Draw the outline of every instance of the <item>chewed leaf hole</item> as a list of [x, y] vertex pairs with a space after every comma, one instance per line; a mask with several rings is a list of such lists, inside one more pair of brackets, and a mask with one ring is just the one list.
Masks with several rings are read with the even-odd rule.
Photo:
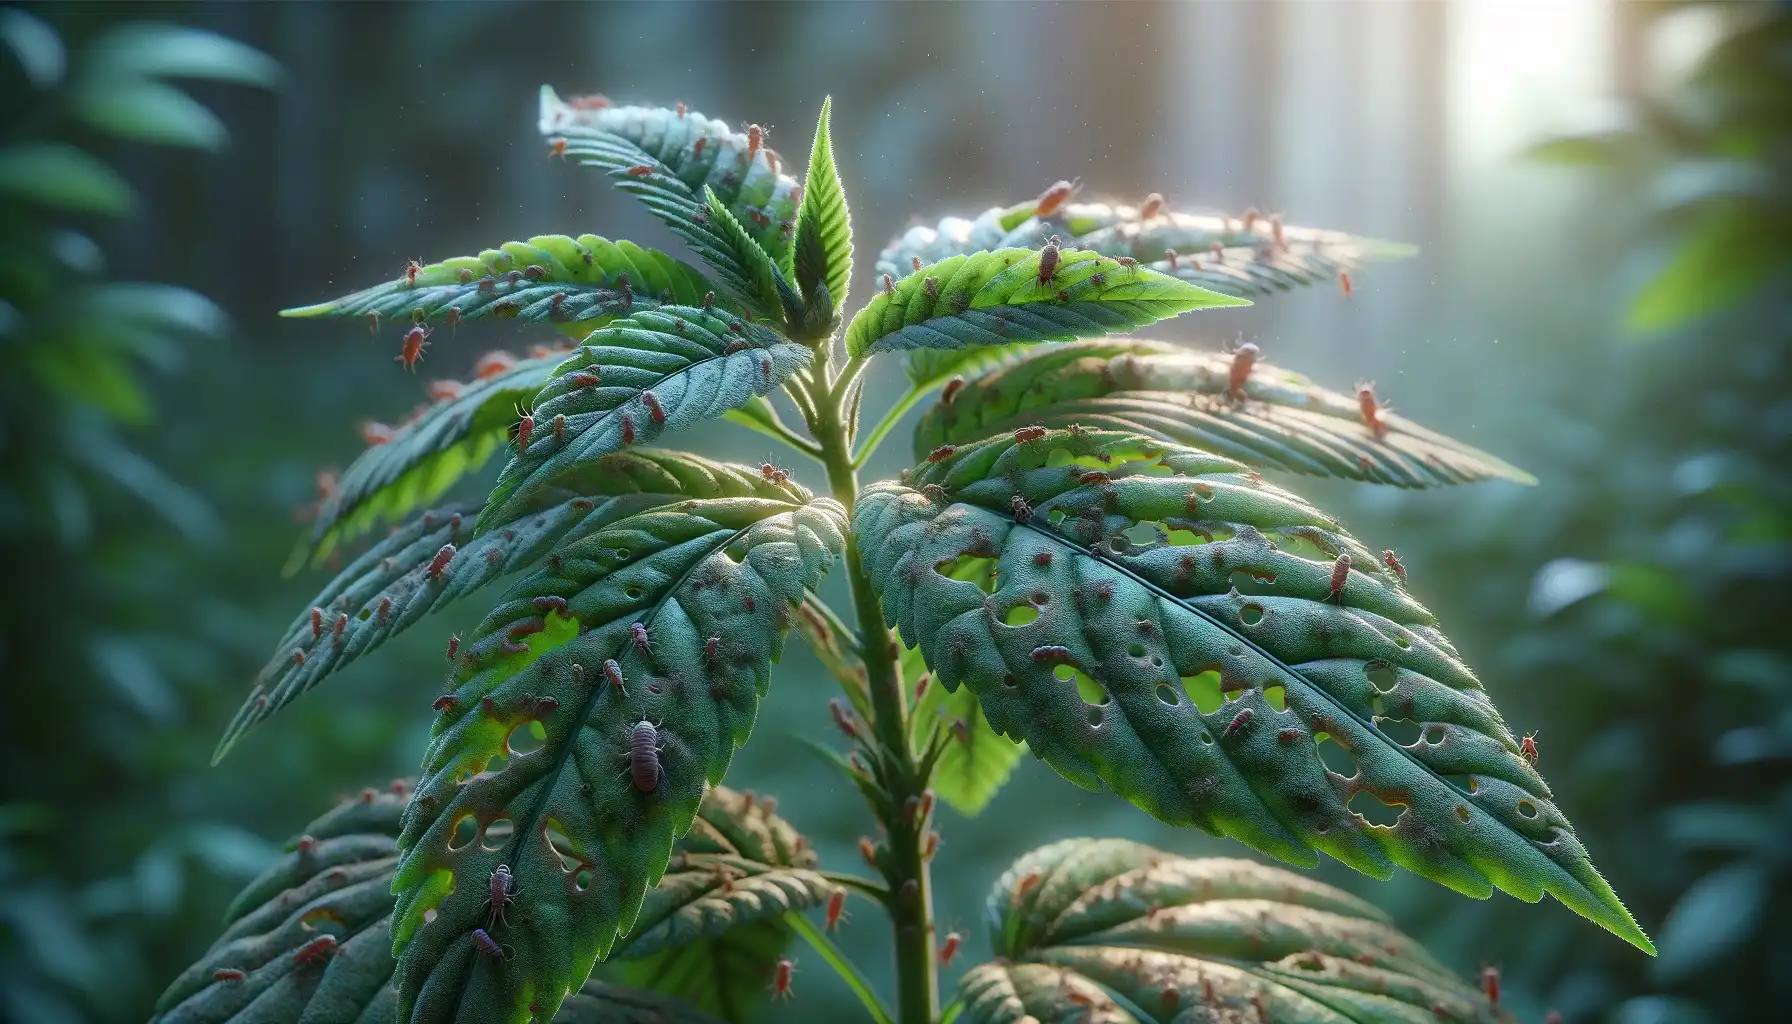
[[1455, 807], [1455, 812], [1460, 821], [1467, 823], [1470, 819], [1470, 813], [1468, 808], [1462, 804]]
[[1358, 790], [1352, 797], [1347, 807], [1352, 811], [1360, 815], [1371, 824], [1391, 828], [1398, 820], [1402, 805], [1392, 805], [1385, 803], [1367, 790]]
[[462, 849], [471, 844], [478, 835], [480, 830], [478, 820], [471, 814], [465, 814], [455, 820], [451, 830], [448, 842], [448, 849], [452, 851]]
[[1408, 719], [1396, 719], [1382, 718], [1377, 720], [1376, 724], [1380, 731], [1392, 741], [1402, 746], [1410, 746], [1419, 740], [1422, 728], [1418, 722]]
[[1395, 669], [1390, 663], [1380, 660], [1373, 660], [1365, 663], [1364, 670], [1367, 678], [1375, 689], [1384, 693], [1392, 691], [1397, 685], [1397, 673]]
[[1180, 677], [1183, 688], [1197, 708], [1204, 714], [1210, 714], [1218, 710], [1224, 702], [1220, 689], [1221, 675], [1217, 669], [1206, 669], [1193, 675]]
[[1478, 786], [1473, 776], [1467, 775], [1445, 775], [1445, 780], [1453, 785], [1461, 791], [1472, 795], [1477, 792]]
[[1520, 800], [1516, 806], [1518, 813], [1524, 817], [1529, 818], [1534, 818], [1538, 815], [1538, 810], [1535, 804], [1529, 800]]
[[1059, 664], [1053, 670], [1053, 675], [1058, 679], [1062, 681], [1069, 681], [1077, 675], [1076, 669], [1072, 666], [1068, 664]]
[[976, 556], [966, 553], [935, 566], [935, 571], [946, 578], [975, 583], [985, 594], [994, 594], [998, 587], [997, 574], [997, 561], [993, 558]]
[[1286, 710], [1286, 690], [1284, 686], [1278, 685], [1272, 685], [1264, 688], [1264, 696], [1267, 702], [1278, 712]]
[[1241, 594], [1253, 596], [1273, 593], [1275, 574], [1266, 570], [1241, 570], [1231, 572], [1229, 579], [1230, 586]]
[[1024, 626], [1034, 621], [1040, 616], [1037, 607], [1030, 603], [1021, 603], [1010, 607], [1002, 619], [1003, 624], [1010, 626]]
[[1087, 718], [1088, 722], [1091, 727], [1099, 727], [1102, 722], [1102, 706], [1095, 704], [1090, 704], [1087, 709]]
[[544, 828], [544, 834], [550, 846], [559, 857], [563, 872], [570, 872], [576, 870], [582, 862], [571, 839], [564, 830], [557, 819], [550, 817]]
[[481, 845], [483, 849], [494, 852], [502, 849], [509, 839], [514, 827], [510, 819], [502, 818], [494, 821], [486, 828], [484, 839]]
[[591, 888], [595, 881], [596, 875], [594, 869], [589, 866], [585, 866], [576, 871], [573, 876], [573, 886], [576, 891], [583, 892]]
[[[1074, 679], [1079, 695], [1086, 704], [1095, 705], [1105, 705], [1111, 699], [1104, 687], [1090, 676], [1071, 665], [1059, 665], [1054, 671], [1054, 675], [1063, 680]], [[1069, 675], [1065, 674], [1065, 669], [1069, 669]]]
[[1263, 620], [1265, 613], [1262, 605], [1254, 603], [1247, 603], [1240, 609], [1239, 616], [1241, 622], [1247, 626], [1256, 625]]
[[1314, 734], [1320, 760], [1328, 770], [1344, 778], [1353, 778], [1358, 770], [1353, 755], [1327, 733], [1322, 732]]
[[1055, 527], [1060, 525], [1066, 517], [1066, 513], [1061, 509], [1052, 509], [1046, 517], [1048, 524]]
[[723, 549], [723, 553], [732, 561], [738, 564], [743, 563], [746, 559], [748, 547], [747, 542], [743, 539], [732, 542]]
[[626, 598], [631, 601], [638, 601], [643, 597], [645, 592], [643, 588], [635, 584], [629, 584], [623, 588], [623, 593]]
[[1156, 688], [1156, 696], [1163, 704], [1174, 706], [1179, 704], [1179, 698], [1174, 689], [1166, 684], [1159, 684]]
[[1426, 743], [1434, 745], [1441, 744], [1444, 740], [1446, 736], [1446, 731], [1441, 725], [1429, 725], [1424, 730], [1424, 736]]
[[531, 720], [519, 724], [511, 730], [506, 741], [507, 749], [514, 755], [526, 755], [541, 749], [545, 745], [546, 733], [544, 725], [539, 720]]
[[1122, 532], [1121, 536], [1125, 537], [1135, 546], [1153, 545], [1159, 543], [1168, 531], [1162, 523], [1148, 522], [1140, 522]]
[[1281, 533], [1277, 539], [1278, 548], [1284, 553], [1305, 559], [1324, 562], [1332, 562], [1336, 557], [1337, 552], [1328, 550], [1303, 532], [1298, 534]]
[[1172, 529], [1167, 532], [1166, 541], [1169, 546], [1194, 546], [1210, 543], [1214, 538], [1186, 529]]
[[308, 932], [320, 932], [341, 937], [347, 930], [347, 926], [338, 912], [330, 907], [323, 907], [310, 910], [303, 915], [300, 921], [301, 929]]

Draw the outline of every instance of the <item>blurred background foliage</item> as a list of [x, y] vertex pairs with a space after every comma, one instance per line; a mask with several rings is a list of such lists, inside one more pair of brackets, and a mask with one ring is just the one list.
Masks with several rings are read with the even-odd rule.
[[[1537, 730], [1543, 769], [1597, 860], [1662, 947], [1651, 962], [1556, 906], [1467, 900], [1413, 877], [1380, 884], [1328, 863], [1319, 875], [1374, 900], [1463, 973], [1497, 963], [1519, 1015], [1640, 1024], [1766, 1019], [1792, 999], [1792, 647], [1784, 624], [1792, 580], [1792, 19], [1786, 5], [1454, 4], [466, 5], [29, 5], [1, 10], [0, 279], [0, 545], [4, 545], [4, 793], [0, 795], [0, 1016], [18, 1022], [143, 1020], [157, 991], [213, 940], [228, 897], [334, 795], [415, 770], [446, 634], [477, 618], [476, 606], [443, 616], [262, 729], [214, 771], [208, 753], [278, 632], [319, 580], [278, 576], [322, 469], [354, 458], [360, 420], [400, 418], [422, 392], [391, 360], [397, 334], [295, 327], [272, 312], [397, 276], [408, 258], [433, 259], [548, 230], [670, 243], [657, 226], [595, 180], [545, 158], [532, 126], [536, 84], [665, 102], [773, 126], [772, 144], [794, 156], [822, 93], [835, 94], [837, 144], [863, 244], [876, 246], [907, 222], [1029, 197], [1055, 179], [1083, 175], [1090, 194], [1288, 211], [1291, 220], [1420, 243], [1419, 260], [1371, 270], [1348, 303], [1324, 288], [1169, 325], [1160, 335], [1213, 346], [1243, 330], [1273, 359], [1338, 387], [1372, 376], [1405, 413], [1523, 465], [1542, 483], [1417, 494], [1287, 481], [1405, 560], [1414, 582], [1519, 731]], [[1181, 853], [1243, 856], [1241, 846], [1165, 828], [1109, 797], [1080, 792], [1029, 759], [978, 819], [945, 818], [937, 875], [942, 923], [968, 934], [965, 965], [982, 958], [981, 897], [1024, 849], [1068, 835], [1126, 835]], [[795, 643], [730, 784], [772, 793], [829, 862], [850, 866], [866, 822], [853, 797], [784, 736], [826, 730], [824, 672]], [[543, 340], [501, 323], [436, 337], [423, 376], [464, 376], [480, 352]], [[797, 983], [804, 1019], [850, 1018], [852, 997], [817, 963]], [[887, 935], [865, 915], [840, 940], [876, 980], [888, 980]], [[754, 435], [717, 430], [700, 450], [739, 460], [774, 456]], [[867, 409], [895, 397], [894, 365], [873, 382]], [[871, 469], [893, 475], [906, 445], [896, 438]]]

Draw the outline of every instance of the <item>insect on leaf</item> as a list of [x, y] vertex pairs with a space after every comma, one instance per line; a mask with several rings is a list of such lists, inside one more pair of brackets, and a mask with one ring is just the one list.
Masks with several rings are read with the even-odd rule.
[[[1291, 863], [1313, 865], [1321, 851], [1378, 878], [1401, 866], [1477, 898], [1499, 889], [1533, 902], [1546, 892], [1645, 951], [1649, 942], [1599, 873], [1473, 673], [1462, 663], [1432, 617], [1370, 553], [1325, 515], [1225, 458], [1122, 432], [1038, 430], [981, 441], [910, 472], [909, 483], [868, 488], [855, 509], [855, 531], [887, 618], [948, 687], [971, 686], [993, 728], [1019, 738], [1064, 777], [1086, 788], [1108, 787], [1162, 821], [1224, 834]], [[1318, 744], [1334, 744], [1355, 763], [1349, 776], [1328, 769]], [[1360, 813], [1374, 801], [1400, 809], [1392, 825], [1373, 824]]]
[[810, 361], [810, 351], [763, 328], [722, 313], [691, 307], [671, 306], [639, 313], [593, 332], [582, 347], [564, 360], [534, 399], [534, 427], [526, 447], [511, 458], [493, 489], [478, 524], [481, 532], [499, 527], [522, 515], [536, 492], [573, 467], [618, 450], [655, 441], [663, 435], [747, 404], [750, 399], [771, 392]]
[[847, 201], [836, 168], [830, 137], [831, 97], [824, 101], [818, 122], [796, 228], [793, 252], [793, 274], [806, 302], [817, 302], [816, 284], [824, 285], [832, 308], [838, 310], [845, 306], [852, 265], [852, 238]]
[[1229, 376], [1236, 357], [1129, 338], [1033, 348], [961, 387], [950, 403], [936, 404], [918, 422], [913, 446], [918, 459], [944, 444], [961, 444], [1035, 424], [1133, 432], [1208, 451], [1264, 468], [1412, 487], [1427, 487], [1499, 478], [1534, 484], [1532, 476], [1490, 455], [1437, 434], [1384, 410], [1376, 414], [1381, 436], [1365, 425], [1359, 399], [1318, 387], [1300, 375], [1257, 362], [1234, 395]]
[[1126, 267], [1091, 251], [1047, 249], [1038, 252], [1011, 248], [952, 257], [914, 272], [875, 296], [847, 325], [846, 344], [849, 355], [916, 349], [957, 349], [1022, 341], [1060, 341], [1126, 331], [1195, 309], [1250, 304], [1244, 300], [1211, 292], [1141, 267]]
[[1450, 972], [1372, 906], [1348, 894], [1287, 871], [1235, 859], [1180, 857], [1123, 839], [1070, 839], [1035, 850], [1016, 862], [994, 885], [986, 906], [996, 961], [973, 968], [960, 980], [964, 1024], [993, 1024], [1024, 1019], [1132, 1022], [1213, 1020], [1321, 1022], [1325, 1024], [1456, 1021], [1496, 1024], [1513, 1020]]
[[[564, 991], [581, 983], [637, 917], [645, 894], [665, 872], [675, 838], [689, 831], [705, 788], [720, 782], [736, 747], [746, 741], [791, 615], [844, 545], [844, 510], [831, 500], [693, 499], [618, 521], [554, 552], [543, 568], [519, 581], [471, 638], [436, 726], [401, 842], [394, 935], [400, 962], [400, 1010], [411, 1020], [517, 1021], [551, 1014]], [[492, 936], [514, 951], [502, 962], [481, 954], [473, 931], [490, 923], [485, 882], [500, 865], [509, 866], [525, 899]], [[493, 838], [499, 822], [510, 822], [511, 832]]]
[[[425, 617], [504, 576], [532, 566], [552, 551], [618, 519], [694, 497], [750, 497], [802, 501], [808, 492], [793, 484], [770, 481], [752, 469], [667, 450], [630, 450], [574, 467], [541, 492], [544, 502], [512, 526], [472, 537], [472, 523], [479, 506], [452, 507], [421, 513], [352, 562], [301, 611], [282, 636], [254, 688], [220, 742], [214, 761], [220, 760], [244, 733], [341, 669]], [[455, 545], [450, 557], [436, 565], [445, 545]]]
[[409, 423], [399, 426], [390, 441], [366, 449], [344, 472], [334, 494], [321, 503], [310, 544], [299, 549], [288, 569], [295, 572], [307, 555], [317, 565], [341, 542], [359, 535], [384, 522], [396, 522], [423, 505], [435, 501], [464, 476], [479, 469], [503, 444], [517, 419], [517, 409], [539, 391], [563, 355], [520, 362], [489, 377], [468, 382], [457, 396], [436, 402]]

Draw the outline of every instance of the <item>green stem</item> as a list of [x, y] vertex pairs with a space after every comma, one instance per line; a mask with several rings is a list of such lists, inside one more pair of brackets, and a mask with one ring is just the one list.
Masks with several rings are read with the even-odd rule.
[[783, 915], [786, 922], [811, 945], [848, 985], [866, 1008], [875, 1024], [895, 1024], [892, 1016], [856, 967], [839, 949], [800, 912], [790, 911]]
[[[935, 1024], [938, 1002], [929, 869], [922, 852], [927, 821], [911, 819], [901, 811], [912, 797], [918, 802], [927, 780], [918, 769], [908, 740], [907, 705], [897, 660], [899, 651], [896, 639], [884, 623], [881, 607], [853, 537], [848, 537], [844, 562], [855, 611], [873, 715], [871, 725], [876, 741], [890, 761], [889, 813], [880, 815], [887, 837], [887, 848], [880, 860], [893, 897], [887, 904], [893, 923], [897, 963], [898, 1005], [901, 1024]], [[821, 447], [833, 497], [851, 511], [858, 495], [858, 483], [839, 400], [850, 375], [862, 369], [862, 360], [850, 362], [830, 390], [814, 389], [826, 399], [820, 403], [810, 430]]]
[[854, 469], [862, 468], [888, 433], [893, 429], [906, 413], [912, 409], [931, 389], [919, 387], [911, 387], [909, 391], [889, 410], [862, 443], [860, 451], [851, 461]]

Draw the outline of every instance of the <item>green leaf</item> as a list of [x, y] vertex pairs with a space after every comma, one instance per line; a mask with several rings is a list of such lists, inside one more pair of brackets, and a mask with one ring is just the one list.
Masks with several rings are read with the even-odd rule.
[[628, 938], [617, 946], [604, 973], [635, 987], [681, 996], [701, 1010], [732, 1020], [742, 1020], [766, 1000], [776, 964], [789, 945], [793, 932], [782, 916], [822, 906], [837, 888], [814, 869], [816, 857], [803, 838], [765, 803], [719, 786], [704, 798], [691, 832], [679, 843], [665, 876], [645, 900]]
[[344, 472], [334, 494], [321, 503], [310, 545], [298, 549], [287, 570], [296, 571], [309, 553], [313, 564], [320, 564], [339, 542], [359, 535], [383, 522], [396, 522], [423, 505], [435, 501], [464, 476], [479, 469], [496, 449], [501, 448], [518, 420], [517, 409], [538, 391], [562, 357], [558, 355], [519, 362], [486, 378], [467, 383], [457, 396], [436, 402], [414, 420], [398, 427], [392, 440], [366, 449]]
[[[364, 791], [307, 825], [303, 837], [236, 898], [226, 915], [226, 931], [203, 957], [179, 976], [157, 1002], [156, 1024], [282, 1024], [321, 1020], [392, 1021], [396, 997], [389, 984], [394, 964], [390, 952], [391, 896], [388, 884], [398, 857], [397, 837], [404, 804], [402, 783], [395, 783], [392, 792]], [[335, 947], [306, 958], [298, 951], [327, 935], [335, 939]], [[219, 971], [242, 971], [241, 981], [216, 976]]]
[[[855, 534], [888, 619], [947, 687], [971, 686], [993, 728], [1020, 739], [1069, 781], [1088, 788], [1108, 787], [1162, 821], [1232, 837], [1288, 862], [1312, 866], [1321, 851], [1378, 878], [1402, 866], [1474, 897], [1487, 897], [1496, 887], [1531, 902], [1546, 893], [1647, 951], [1650, 943], [1597, 871], [1484, 690], [1422, 607], [1371, 553], [1318, 511], [1225, 458], [1133, 435], [1083, 430], [1051, 432], [1023, 443], [1007, 435], [961, 448], [952, 457], [911, 470], [907, 483], [868, 488], [855, 509]], [[1317, 747], [1333, 742], [1356, 766], [1349, 776], [1329, 770]], [[1403, 808], [1392, 826], [1372, 824], [1360, 814], [1376, 802]]]
[[129, 212], [135, 205], [135, 196], [127, 183], [109, 166], [83, 151], [61, 143], [19, 143], [0, 149], [0, 195], [66, 211], [116, 216]]
[[652, 309], [663, 301], [699, 306], [712, 287], [700, 271], [664, 253], [586, 233], [576, 239], [562, 235], [539, 236], [422, 267], [412, 280], [408, 275], [332, 301], [281, 311], [287, 317], [362, 317], [389, 318], [403, 326], [413, 321], [456, 322], [492, 318], [556, 323], [581, 335], [639, 307]]
[[[614, 453], [572, 470], [543, 492], [553, 502], [534, 509], [513, 527], [473, 537], [471, 528], [478, 506], [447, 508], [421, 513], [360, 556], [309, 602], [284, 632], [256, 684], [219, 743], [212, 763], [219, 762], [242, 735], [330, 676], [424, 618], [504, 576], [532, 566], [551, 552], [619, 519], [695, 497], [748, 497], [802, 502], [809, 494], [797, 485], [768, 481], [756, 470], [673, 451], [639, 450]], [[449, 561], [433, 577], [428, 570], [445, 545], [457, 546]]]
[[830, 139], [831, 97], [825, 99], [818, 122], [796, 227], [793, 254], [794, 275], [805, 300], [811, 304], [818, 302], [817, 285], [824, 285], [833, 311], [845, 308], [852, 265], [852, 238], [848, 208], [843, 187], [837, 172]]
[[[1318, 229], [1284, 226], [1280, 245], [1271, 218], [1255, 217], [1247, 230], [1244, 219], [1165, 211], [1146, 220], [1137, 206], [1099, 204], [1067, 204], [1047, 221], [1033, 217], [1034, 202], [991, 208], [973, 219], [950, 216], [933, 225], [915, 226], [891, 242], [878, 257], [876, 272], [896, 278], [911, 271], [917, 259], [923, 266], [955, 255], [1013, 246], [1034, 247], [1055, 231], [1067, 247], [1094, 251], [1110, 258], [1129, 258], [1153, 270], [1222, 294], [1253, 297], [1339, 277], [1374, 261], [1406, 258], [1417, 252], [1413, 247]], [[1172, 261], [1166, 254], [1172, 250], [1179, 255]]]
[[32, 87], [42, 90], [54, 87], [61, 79], [66, 67], [66, 50], [57, 32], [40, 19], [16, 8], [0, 11], [0, 40], [14, 56]]
[[1088, 251], [1062, 250], [1048, 282], [1039, 281], [1042, 253], [1011, 248], [947, 258], [888, 285], [847, 326], [846, 343], [849, 356], [920, 348], [957, 349], [1019, 341], [1056, 341], [1126, 331], [1195, 309], [1250, 304], [1246, 301], [1210, 292], [1141, 267], [1127, 267]]
[[[746, 741], [791, 614], [844, 545], [845, 511], [833, 500], [696, 499], [621, 520], [556, 551], [543, 568], [517, 584], [469, 640], [432, 738], [401, 842], [395, 945], [400, 961], [400, 1012], [409, 1020], [521, 1021], [551, 1015], [563, 992], [581, 983], [637, 917], [644, 895], [665, 871], [675, 838], [689, 831], [704, 789], [721, 781], [736, 746]], [[522, 895], [496, 937], [515, 951], [502, 966], [478, 956], [471, 931], [486, 924], [485, 882], [499, 864], [510, 865]], [[631, 772], [631, 736], [653, 721], [658, 781]], [[486, 833], [499, 820], [514, 822], [512, 836], [483, 842], [459, 837], [463, 828]], [[558, 851], [544, 840], [555, 833], [565, 838]]]
[[799, 322], [802, 305], [774, 261], [735, 217], [718, 195], [706, 185], [704, 196], [709, 215], [724, 248], [727, 265], [742, 269], [749, 290], [742, 293], [742, 298], [762, 316], [776, 322]]
[[720, 1019], [703, 1012], [684, 1000], [591, 980], [567, 998], [554, 1018], [554, 1024], [724, 1024]]
[[[651, 443], [663, 435], [745, 405], [751, 397], [771, 392], [810, 361], [812, 352], [760, 326], [694, 307], [671, 306], [640, 312], [595, 331], [556, 370], [535, 399], [535, 428], [528, 447], [510, 459], [493, 489], [477, 526], [482, 533], [516, 519], [535, 491], [574, 466], [630, 446]], [[564, 415], [564, 428], [555, 426]]]
[[1743, 209], [1728, 210], [1703, 220], [1673, 254], [1668, 263], [1642, 287], [1632, 302], [1627, 323], [1628, 330], [1640, 333], [1654, 333], [1672, 330], [1743, 301], [1776, 275], [1783, 275], [1792, 265], [1792, 253], [1780, 243], [1783, 227]]
[[159, 82], [128, 76], [114, 76], [101, 79], [88, 78], [70, 97], [72, 111], [91, 126], [119, 138], [153, 144], [194, 148], [212, 152], [222, 151], [228, 136], [226, 126], [215, 114], [181, 90]]
[[1460, 981], [1370, 904], [1299, 875], [1241, 860], [1184, 858], [1121, 839], [1071, 839], [1038, 849], [1019, 860], [997, 881], [986, 906], [997, 960], [972, 969], [960, 980], [964, 1024], [1007, 1024], [1019, 1020], [1099, 1020], [1116, 1024], [1218, 1020], [1297, 1022], [1305, 1024], [1427, 1024], [1438, 1021], [1511, 1022], [1479, 992]]
[[272, 88], [280, 79], [280, 66], [271, 58], [256, 49], [209, 31], [176, 26], [148, 23], [129, 23], [112, 28], [93, 43], [83, 55], [85, 64], [101, 75], [161, 76], [222, 81]]
[[1229, 395], [1233, 357], [1127, 338], [1040, 347], [1011, 356], [1006, 364], [961, 387], [950, 402], [935, 404], [917, 424], [913, 445], [918, 460], [942, 445], [960, 444], [1034, 425], [1128, 431], [1208, 451], [1257, 467], [1411, 487], [1427, 487], [1499, 478], [1535, 484], [1532, 476], [1490, 455], [1430, 431], [1385, 410], [1376, 415], [1385, 432], [1380, 438], [1364, 423], [1359, 399], [1318, 387], [1304, 377], [1264, 363], [1255, 363], [1237, 398]]
[[976, 817], [1006, 782], [1027, 747], [993, 730], [983, 712], [975, 693], [969, 685], [950, 690], [940, 685], [930, 685], [914, 709], [917, 722], [924, 730], [937, 721], [948, 736], [931, 776], [931, 785], [941, 799], [965, 817]]
[[783, 422], [776, 409], [769, 399], [763, 396], [755, 395], [740, 407], [724, 413], [723, 418], [781, 442], [785, 440], [789, 429]]

